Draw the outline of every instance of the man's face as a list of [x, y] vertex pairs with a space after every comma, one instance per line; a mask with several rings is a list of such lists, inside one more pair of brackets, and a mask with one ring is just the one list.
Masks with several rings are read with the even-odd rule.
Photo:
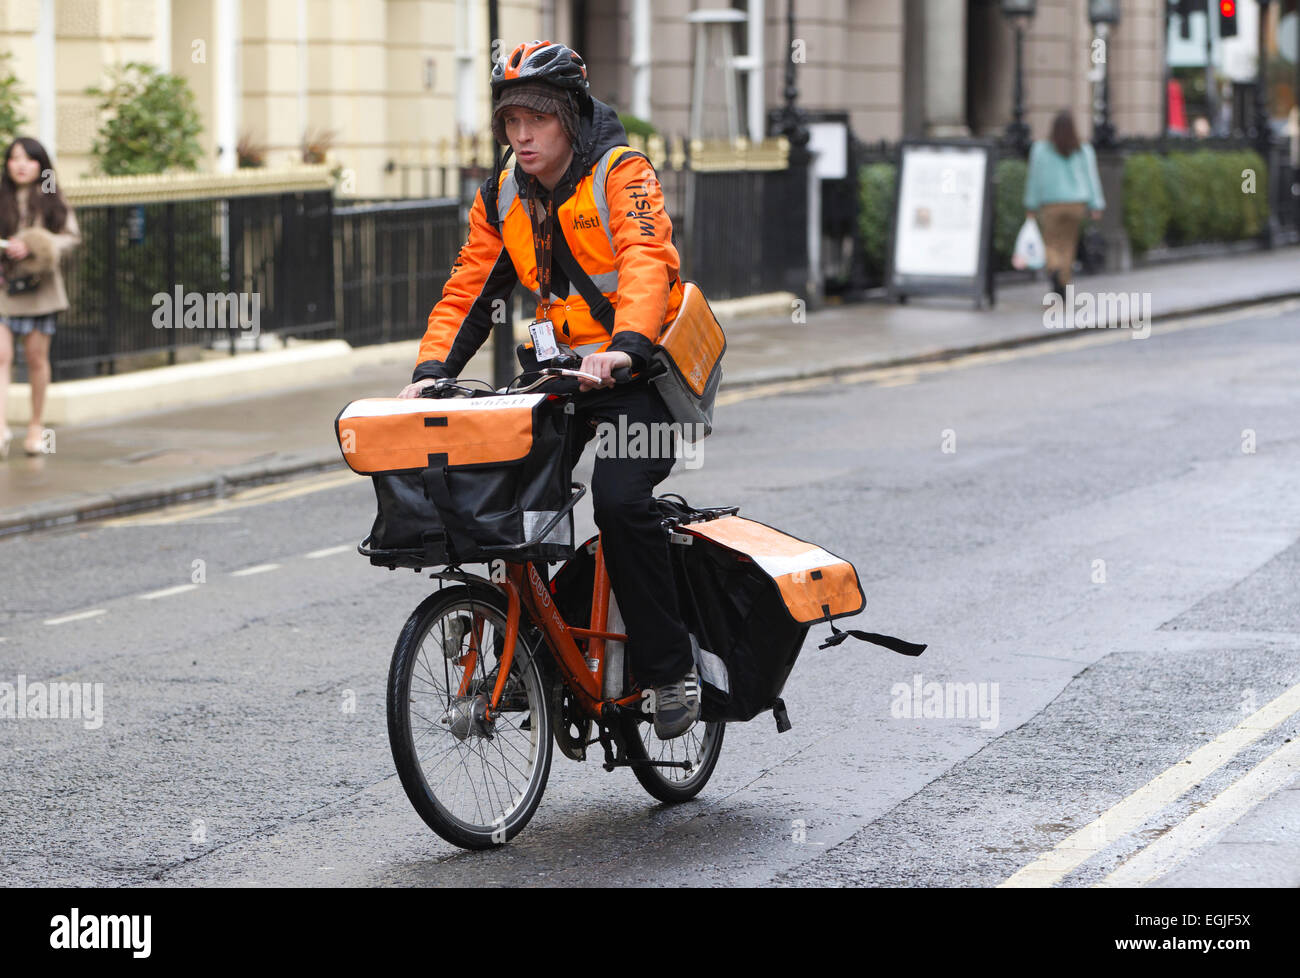
[[516, 157], [525, 172], [537, 178], [551, 189], [568, 166], [572, 153], [572, 147], [557, 115], [511, 105], [502, 112], [505, 132]]

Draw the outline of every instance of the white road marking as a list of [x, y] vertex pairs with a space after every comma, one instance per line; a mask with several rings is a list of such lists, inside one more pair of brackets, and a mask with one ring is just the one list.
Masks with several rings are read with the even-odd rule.
[[354, 544], [344, 544], [342, 545], [322, 549], [311, 552], [305, 555], [306, 559], [316, 559], [344, 552], [351, 552], [355, 553], [356, 548]]
[[143, 594], [137, 595], [138, 599], [145, 600], [152, 600], [186, 592], [197, 588], [197, 585], [192, 583], [179, 585]]
[[1194, 850], [1213, 839], [1248, 811], [1294, 781], [1300, 773], [1300, 740], [1293, 740], [1275, 751], [1217, 796], [1207, 805], [1129, 859], [1097, 885], [1101, 887], [1140, 887], [1166, 874]]
[[1255, 741], [1300, 710], [1300, 684], [1293, 687], [1231, 729], [1197, 750], [1112, 807], [1092, 822], [1068, 836], [1054, 847], [1001, 883], [1000, 887], [1015, 888], [1050, 887], [1113, 842], [1135, 830]]
[[94, 609], [64, 616], [45, 620], [43, 624], [50, 625], [57, 625], [69, 622], [96, 617], [107, 613], [107, 609]]
[[230, 573], [230, 576], [247, 576], [271, 571], [280, 568], [281, 564], [271, 563], [269, 564], [257, 565], [239, 570]]

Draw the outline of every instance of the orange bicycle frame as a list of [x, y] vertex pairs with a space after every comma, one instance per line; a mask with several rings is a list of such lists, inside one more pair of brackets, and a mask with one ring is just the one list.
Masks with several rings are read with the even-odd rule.
[[[497, 584], [507, 596], [507, 616], [501, 663], [488, 714], [495, 714], [512, 663], [522, 614], [525, 607], [530, 617], [543, 631], [567, 686], [575, 697], [583, 711], [598, 719], [605, 704], [628, 706], [638, 704], [641, 698], [639, 691], [616, 700], [604, 700], [603, 693], [606, 641], [627, 641], [627, 634], [608, 631], [608, 618], [611, 590], [602, 547], [598, 542], [595, 561], [591, 620], [587, 628], [572, 627], [561, 615], [547, 584], [532, 563], [506, 563], [506, 580]], [[587, 641], [587, 654], [579, 648], [575, 639]]]

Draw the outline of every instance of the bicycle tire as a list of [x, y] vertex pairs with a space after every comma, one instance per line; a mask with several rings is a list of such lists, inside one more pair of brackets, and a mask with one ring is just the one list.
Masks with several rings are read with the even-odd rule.
[[[661, 742], [654, 733], [652, 721], [626, 717], [622, 721], [624, 748], [630, 760], [679, 760], [694, 759], [693, 770], [688, 776], [679, 769], [654, 767], [640, 764], [633, 765], [632, 770], [640, 785], [657, 800], [671, 804], [686, 802], [700, 793], [712, 776], [721, 752], [726, 723], [699, 721], [678, 738]], [[702, 728], [703, 734], [695, 733]]]
[[[495, 675], [491, 667], [505, 637], [506, 597], [493, 587], [467, 584], [442, 589], [421, 602], [408, 618], [394, 648], [387, 686], [387, 713], [390, 745], [397, 772], [410, 802], [426, 824], [445, 840], [464, 849], [483, 850], [513, 839], [533, 817], [547, 784], [552, 756], [553, 734], [549, 701], [538, 664], [539, 646], [526, 637], [531, 631], [522, 627], [492, 738], [482, 735], [471, 711], [474, 697], [489, 694]], [[450, 692], [463, 674], [460, 655], [470, 648], [464, 630], [472, 620], [471, 613], [483, 615], [482, 652], [477, 656], [470, 688], [474, 695], [461, 697]], [[431, 787], [423, 756], [437, 755], [437, 764], [454, 754], [453, 769]], [[453, 788], [467, 785], [474, 799], [474, 815], [453, 794]], [[511, 714], [527, 713], [527, 722], [509, 720]], [[445, 681], [440, 687], [434, 666], [440, 667]], [[453, 641], [458, 654], [448, 654]]]

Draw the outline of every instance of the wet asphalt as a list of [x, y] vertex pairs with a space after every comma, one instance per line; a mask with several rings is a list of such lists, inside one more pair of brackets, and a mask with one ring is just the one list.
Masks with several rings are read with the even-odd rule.
[[[0, 541], [0, 680], [103, 683], [103, 721], [0, 718], [0, 863], [9, 885], [530, 885], [537, 884], [994, 886], [1186, 755], [1300, 681], [1300, 345], [1300, 312], [1240, 312], [1227, 324], [1084, 346], [1067, 343], [860, 384], [835, 384], [721, 405], [699, 469], [678, 468], [662, 486], [701, 506], [725, 504], [854, 561], [868, 600], [856, 626], [930, 644], [918, 660], [852, 642], [819, 652], [827, 627], [815, 625], [784, 694], [794, 729], [779, 735], [769, 715], [730, 728], [714, 778], [696, 801], [671, 808], [651, 800], [629, 774], [555, 757], [547, 793], [533, 822], [509, 845], [484, 854], [461, 853], [434, 835], [411, 809], [393, 772], [384, 713], [385, 675], [397, 631], [433, 583], [416, 573], [378, 569], [349, 550], [307, 556], [358, 542], [373, 519], [374, 495], [365, 478], [259, 505], [237, 496], [181, 520], [171, 511]], [[1298, 885], [1299, 793], [1294, 782], [1186, 859], [1162, 882], [1186, 885]], [[1090, 886], [1300, 732], [1293, 716], [1128, 837], [1118, 839], [1062, 881]], [[976, 684], [983, 716], [929, 715], [909, 691], [930, 683]], [[191, 583], [194, 589], [146, 599], [140, 595]], [[590, 475], [591, 448], [576, 478]], [[592, 532], [587, 507], [577, 532]], [[338, 407], [321, 404], [323, 426]]]

